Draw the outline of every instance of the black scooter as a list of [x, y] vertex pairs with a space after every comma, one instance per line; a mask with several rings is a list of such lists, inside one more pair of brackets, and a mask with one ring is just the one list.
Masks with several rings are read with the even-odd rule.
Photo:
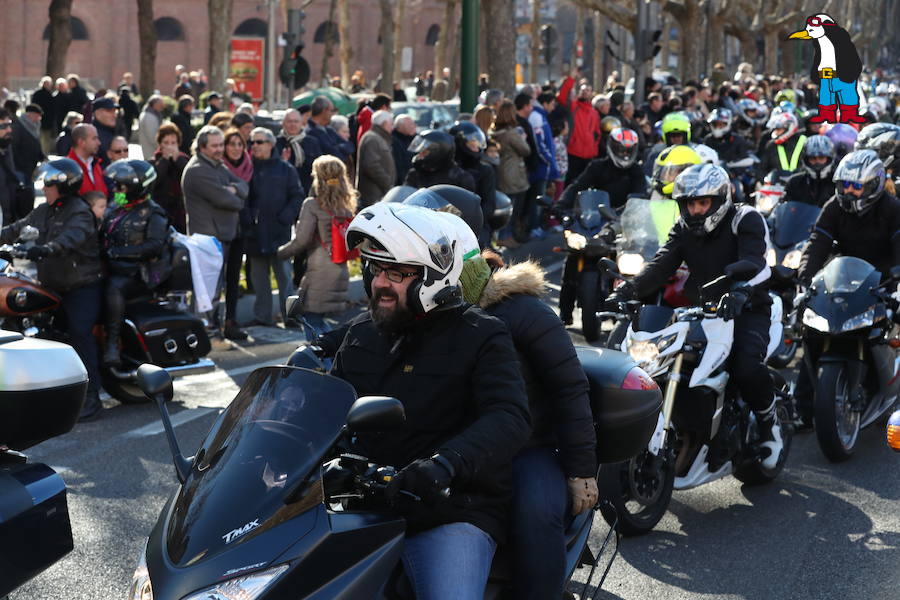
[[4, 377], [0, 385], [0, 599], [10, 593], [59, 560], [73, 549], [73, 538], [67, 509], [66, 486], [62, 478], [46, 464], [29, 462], [23, 451], [53, 437], [63, 435], [73, 428], [82, 406], [87, 388], [87, 373], [76, 352], [69, 346], [54, 341], [29, 339], [17, 332], [0, 330], [0, 363], [4, 368]]
[[[354, 598], [412, 600], [412, 593], [400, 566], [406, 521], [387, 510], [381, 493], [395, 472], [392, 466], [377, 465], [343, 450], [353, 432], [390, 431], [405, 422], [403, 405], [391, 397], [356, 398], [353, 388], [346, 382], [314, 370], [285, 366], [265, 367], [252, 373], [228, 408], [221, 414], [195, 456], [185, 459], [178, 446], [165, 403], [172, 395], [171, 377], [153, 364], [138, 369], [138, 384], [158, 405], [181, 486], [164, 507], [143, 552], [130, 589], [130, 600], [202, 600], [213, 597], [246, 597], [258, 600]], [[663, 402], [658, 387], [633, 386], [635, 364], [624, 354], [608, 350], [580, 349], [579, 353], [592, 385], [592, 402], [598, 418], [598, 458], [617, 461], [647, 444]], [[604, 550], [616, 536], [611, 529], [597, 554], [588, 547], [595, 510], [575, 517], [567, 527], [567, 567], [570, 578], [576, 567], [592, 566], [580, 598], [586, 598]], [[510, 576], [503, 548], [494, 561], [485, 598], [494, 600], [508, 592]]]

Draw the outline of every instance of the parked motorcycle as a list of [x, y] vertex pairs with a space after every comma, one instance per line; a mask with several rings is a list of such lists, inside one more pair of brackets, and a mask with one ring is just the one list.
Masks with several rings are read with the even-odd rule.
[[[353, 388], [342, 380], [312, 370], [287, 366], [267, 367], [253, 371], [227, 409], [220, 415], [194, 457], [185, 458], [178, 446], [166, 405], [173, 392], [169, 374], [151, 364], [138, 368], [138, 384], [158, 405], [181, 486], [163, 509], [140, 558], [129, 593], [129, 600], [203, 600], [209, 598], [245, 598], [254, 600], [355, 598], [409, 600], [413, 597], [399, 562], [406, 528], [404, 519], [387, 509], [382, 490], [396, 472], [394, 466], [372, 464], [364, 457], [348, 453], [349, 439], [355, 432], [390, 431], [404, 425], [404, 407], [397, 399], [382, 397], [356, 398]], [[581, 347], [578, 353], [590, 381], [600, 460], [625, 460], [645, 446], [652, 433], [662, 401], [658, 386], [626, 355], [615, 351]], [[594, 514], [593, 509], [570, 520], [566, 527], [568, 576], [581, 566], [592, 566], [580, 596], [584, 600], [604, 550], [616, 536], [611, 529], [598, 553], [588, 547]], [[498, 599], [510, 589], [507, 549], [501, 548], [495, 557], [485, 598]]]
[[[665, 389], [663, 410], [650, 443], [640, 454], [619, 464], [601, 466], [599, 482], [600, 495], [610, 503], [601, 511], [608, 522], [618, 519], [620, 530], [624, 535], [636, 535], [651, 531], [667, 511], [673, 490], [689, 489], [732, 474], [743, 483], [762, 484], [774, 480], [782, 469], [789, 452], [793, 431], [792, 405], [784, 379], [775, 370], [770, 370], [776, 389], [776, 405], [784, 447], [776, 468], [766, 469], [760, 461], [760, 437], [755, 415], [729, 382], [728, 362], [733, 341], [734, 321], [724, 321], [716, 316], [714, 302], [703, 306], [675, 308], [653, 305], [642, 306], [627, 331], [622, 348]], [[758, 269], [753, 263], [743, 261], [727, 266], [724, 276], [703, 286], [704, 297], [717, 300], [731, 283], [748, 280]], [[770, 340], [769, 354], [775, 349]]]
[[[68, 433], [76, 423], [87, 389], [87, 372], [74, 349], [58, 342], [29, 338], [18, 332], [0, 330], [0, 362], [3, 366], [3, 379], [0, 385], [0, 597], [4, 597], [55, 563], [74, 548], [67, 506], [66, 487], [62, 478], [47, 464], [29, 462], [23, 451], [48, 439]], [[13, 304], [19, 292], [13, 292]]]
[[[127, 301], [121, 340], [122, 367], [117, 368], [101, 367], [102, 386], [111, 396], [124, 403], [141, 403], [147, 400], [136, 384], [137, 366], [147, 362], [164, 367], [175, 377], [212, 371], [216, 365], [206, 357], [211, 348], [204, 322], [188, 310], [186, 290], [192, 289], [189, 257], [184, 247], [173, 246], [173, 273], [165, 283], [150, 294]], [[67, 338], [59, 320], [65, 318], [61, 313], [59, 296], [27, 275], [5, 259], [0, 259], [0, 315], [4, 328], [20, 332], [29, 337], [33, 336], [66, 342]], [[25, 248], [20, 245], [2, 245], [0, 253], [18, 259], [25, 258]], [[103, 328], [98, 326], [94, 329], [100, 343], [104, 337]]]
[[816, 434], [820, 447], [828, 459], [835, 462], [849, 459], [854, 452], [860, 430], [874, 422], [895, 405], [900, 387], [900, 329], [893, 321], [896, 304], [886, 289], [900, 281], [900, 267], [895, 266], [884, 283], [880, 283], [883, 275], [866, 261], [855, 257], [839, 256], [832, 259], [815, 277], [799, 304], [803, 328], [804, 360], [815, 382], [813, 413]]
[[608, 225], [617, 218], [616, 212], [611, 209], [608, 192], [589, 188], [578, 194], [573, 212], [563, 216], [565, 246], [564, 250], [568, 255], [568, 260], [577, 260], [577, 275], [575, 286], [576, 300], [581, 309], [583, 337], [589, 342], [596, 341], [600, 335], [600, 323], [597, 314], [604, 300], [612, 290], [612, 282], [598, 267], [599, 260], [614, 253], [613, 246], [615, 233]]

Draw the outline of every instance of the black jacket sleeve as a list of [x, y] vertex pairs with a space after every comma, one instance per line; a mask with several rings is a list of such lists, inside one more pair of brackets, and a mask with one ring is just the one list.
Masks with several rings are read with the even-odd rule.
[[659, 250], [654, 258], [648, 263], [644, 269], [632, 282], [637, 297], [644, 297], [650, 295], [664, 285], [667, 281], [676, 271], [683, 260], [682, 246], [685, 235], [690, 235], [680, 221], [674, 227], [665, 245]]
[[631, 186], [628, 194], [638, 194], [645, 195], [648, 191], [646, 178], [640, 166], [636, 162], [629, 170], [629, 175]]
[[839, 232], [837, 227], [840, 208], [835, 200], [830, 200], [824, 207], [815, 224], [812, 233], [803, 253], [798, 273], [800, 282], [805, 285], [809, 285], [815, 275], [824, 265], [827, 259], [832, 252], [832, 246]]
[[600, 160], [592, 160], [577, 178], [564, 191], [560, 199], [560, 205], [565, 209], [571, 210], [574, 206], [578, 193], [584, 190], [598, 186]]
[[457, 469], [456, 480], [463, 484], [479, 475], [482, 471], [490, 472], [508, 463], [529, 439], [531, 430], [526, 395], [518, 360], [512, 340], [504, 324], [498, 318], [494, 329], [484, 340], [478, 349], [475, 369], [471, 374], [471, 387], [477, 415], [473, 423], [441, 446], [439, 452], [447, 456]]
[[[505, 319], [510, 325], [518, 351], [534, 377], [540, 383], [539, 398], [530, 398], [531, 405], [538, 401], [544, 406], [531, 412], [534, 420], [540, 414], [549, 418], [556, 438], [564, 471], [568, 477], [594, 477], [597, 471], [596, 452], [596, 437], [589, 397], [589, 384], [579, 361], [572, 341], [559, 318], [549, 306], [534, 296], [520, 294], [504, 301]], [[536, 421], [533, 426], [538, 429]]]
[[[47, 240], [47, 245], [51, 250], [51, 255], [55, 256], [79, 247], [86, 241], [91, 234], [95, 234], [96, 227], [93, 213], [85, 206], [85, 210], [79, 210], [72, 213], [69, 217], [66, 224], [66, 228], [61, 232], [55, 238]], [[81, 202], [81, 200], [74, 198], [70, 198], [66, 201], [73, 202]]]

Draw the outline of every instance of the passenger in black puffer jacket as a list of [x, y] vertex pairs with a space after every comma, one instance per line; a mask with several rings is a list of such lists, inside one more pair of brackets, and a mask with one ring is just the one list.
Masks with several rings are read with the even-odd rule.
[[560, 319], [541, 298], [545, 290], [544, 275], [539, 263], [529, 262], [504, 267], [499, 256], [486, 250], [484, 254], [495, 269], [478, 294], [483, 277], [473, 273], [484, 272], [486, 261], [481, 256], [467, 262], [461, 280], [467, 302], [475, 302], [489, 314], [499, 318], [507, 325], [519, 356], [529, 402], [533, 433], [528, 446], [518, 454], [513, 463], [514, 491], [511, 520], [511, 540], [515, 545], [515, 597], [519, 599], [561, 598], [565, 579], [565, 529], [567, 509], [570, 505], [566, 490], [568, 484], [573, 515], [588, 510], [597, 503], [596, 471], [596, 437], [589, 400], [589, 385], [570, 338]]

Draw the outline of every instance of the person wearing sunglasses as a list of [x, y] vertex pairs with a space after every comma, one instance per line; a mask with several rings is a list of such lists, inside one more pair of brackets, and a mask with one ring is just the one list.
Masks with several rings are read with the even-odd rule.
[[126, 159], [129, 157], [128, 152], [129, 152], [128, 141], [122, 136], [116, 136], [110, 143], [110, 145], [106, 153], [109, 163], [111, 163], [121, 159]]
[[[836, 187], [835, 194], [823, 207], [802, 256], [799, 271], [799, 280], [802, 287], [808, 287], [812, 280], [832, 255], [853, 256], [869, 262], [886, 278], [893, 266], [900, 265], [900, 200], [885, 190], [886, 171], [875, 150], [856, 150], [846, 155], [837, 166], [833, 178]], [[811, 427], [812, 401], [812, 385], [803, 360], [796, 392], [798, 411], [805, 427]]]

